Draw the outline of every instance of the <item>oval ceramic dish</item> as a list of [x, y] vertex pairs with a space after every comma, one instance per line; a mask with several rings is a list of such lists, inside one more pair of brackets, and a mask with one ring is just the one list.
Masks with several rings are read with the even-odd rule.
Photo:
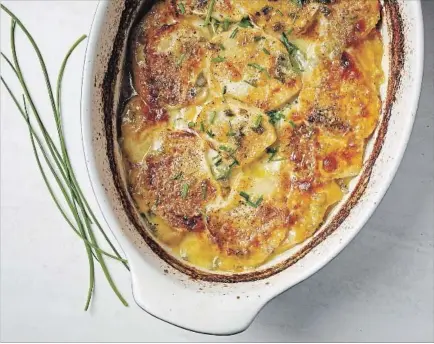
[[131, 267], [133, 294], [138, 305], [154, 316], [178, 326], [194, 331], [215, 334], [232, 334], [245, 330], [262, 307], [271, 299], [316, 272], [340, 252], [362, 228], [381, 200], [393, 178], [403, 155], [411, 132], [419, 98], [423, 65], [423, 27], [420, 1], [393, 0], [383, 1], [383, 12], [382, 31], [385, 48], [383, 65], [387, 78], [382, 90], [383, 106], [380, 122], [366, 149], [364, 169], [352, 182], [349, 191], [341, 203], [337, 205], [314, 236], [298, 246], [280, 255], [255, 271], [241, 274], [217, 274], [197, 269], [177, 260], [155, 242], [143, 225], [127, 193], [124, 179], [120, 170], [120, 151], [117, 143], [118, 131], [117, 120], [125, 54], [129, 32], [137, 16], [150, 7], [152, 1], [128, 0], [115, 0], [99, 3], [88, 43], [83, 77], [82, 102], [82, 126], [83, 142], [89, 174], [96, 197], [107, 222], [123, 249]]

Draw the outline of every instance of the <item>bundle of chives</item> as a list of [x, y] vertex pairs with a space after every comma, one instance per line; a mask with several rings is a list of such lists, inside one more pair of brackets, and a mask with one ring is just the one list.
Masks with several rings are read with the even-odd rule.
[[[57, 208], [74, 233], [84, 242], [89, 265], [89, 284], [85, 306], [86, 311], [89, 307], [95, 284], [95, 261], [99, 264], [111, 288], [124, 305], [128, 306], [127, 302], [120, 293], [111, 277], [103, 256], [119, 261], [129, 270], [126, 260], [122, 258], [105, 233], [89, 205], [79, 185], [72, 168], [65, 141], [62, 123], [61, 106], [61, 86], [66, 65], [70, 56], [75, 49], [86, 37], [85, 34], [77, 40], [67, 53], [63, 61], [58, 75], [55, 98], [45, 63], [39, 48], [32, 36], [20, 20], [5, 6], [1, 4], [1, 9], [11, 17], [11, 29], [10, 33], [12, 61], [2, 52], [1, 54], [18, 79], [23, 91], [23, 101], [22, 105], [2, 76], [1, 80], [27, 125], [31, 144], [38, 167], [45, 184]], [[19, 62], [16, 49], [16, 28], [17, 24], [24, 33], [37, 55], [44, 77], [57, 131], [58, 142], [54, 141], [38, 111], [25, 80]], [[113, 253], [109, 253], [101, 248], [96, 238], [93, 225], [99, 230], [111, 249]], [[52, 178], [48, 178], [51, 173]]]

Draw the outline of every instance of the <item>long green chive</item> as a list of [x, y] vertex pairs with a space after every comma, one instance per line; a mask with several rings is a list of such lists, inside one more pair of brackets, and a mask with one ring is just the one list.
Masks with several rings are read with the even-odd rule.
[[[109, 284], [123, 304], [128, 305], [117, 289], [108, 271], [103, 255], [120, 261], [128, 268], [126, 260], [121, 257], [102, 229], [83, 194], [72, 169], [63, 134], [60, 99], [61, 93], [61, 85], [65, 68], [69, 57], [80, 42], [84, 40], [85, 36], [80, 37], [68, 52], [63, 61], [59, 73], [55, 100], [46, 65], [38, 46], [29, 32], [19, 19], [8, 9], [2, 4], [1, 8], [12, 18], [11, 33], [11, 45], [13, 64], [3, 53], [1, 54], [15, 74], [24, 92], [24, 110], [2, 76], [1, 80], [27, 124], [33, 150], [41, 175], [56, 206], [67, 223], [84, 242], [89, 262], [89, 287], [85, 307], [85, 311], [89, 307], [94, 288], [94, 264], [93, 257], [98, 261]], [[15, 37], [16, 24], [20, 27], [28, 39], [37, 55], [42, 70], [56, 125], [60, 146], [60, 150], [53, 140], [37, 110], [22, 73], [16, 50]], [[45, 162], [58, 186], [74, 219], [71, 220], [61, 205], [47, 176], [40, 159], [40, 152], [44, 158]], [[115, 255], [103, 251], [98, 245], [91, 225], [92, 221], [96, 225], [112, 249]], [[27, 101], [42, 135], [42, 140], [38, 135], [34, 126], [31, 122], [29, 112], [27, 108]]]
[[207, 14], [204, 25], [206, 26], [210, 24], [212, 14], [216, 0], [211, 0], [208, 9]]

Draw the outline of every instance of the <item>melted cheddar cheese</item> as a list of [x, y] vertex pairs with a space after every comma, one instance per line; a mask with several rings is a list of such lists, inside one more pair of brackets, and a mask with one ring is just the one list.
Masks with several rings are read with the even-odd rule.
[[375, 130], [381, 111], [380, 86], [383, 81], [382, 61], [383, 45], [377, 26], [382, 11], [378, 0], [290, 0], [161, 0], [156, 3], [137, 26], [131, 44], [132, 59], [131, 72], [136, 93], [127, 103], [122, 115], [120, 142], [131, 196], [155, 238], [176, 256], [200, 268], [217, 271], [242, 272], [256, 268], [274, 256], [302, 242], [314, 234], [334, 205], [343, 198], [348, 182], [362, 170], [366, 142]]

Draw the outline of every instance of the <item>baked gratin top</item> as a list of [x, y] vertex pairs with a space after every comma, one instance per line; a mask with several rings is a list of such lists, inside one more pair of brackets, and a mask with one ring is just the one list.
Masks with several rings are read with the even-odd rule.
[[259, 266], [272, 257], [305, 240], [320, 226], [332, 206], [342, 199], [349, 181], [361, 171], [366, 142], [376, 127], [381, 111], [379, 88], [383, 80], [382, 61], [383, 47], [378, 27], [382, 5], [375, 0], [167, 0], [156, 2], [136, 28], [130, 48], [132, 55], [131, 71], [135, 92], [126, 105], [122, 117], [121, 142], [130, 195], [156, 239], [176, 256], [202, 268], [221, 271], [245, 271]]

